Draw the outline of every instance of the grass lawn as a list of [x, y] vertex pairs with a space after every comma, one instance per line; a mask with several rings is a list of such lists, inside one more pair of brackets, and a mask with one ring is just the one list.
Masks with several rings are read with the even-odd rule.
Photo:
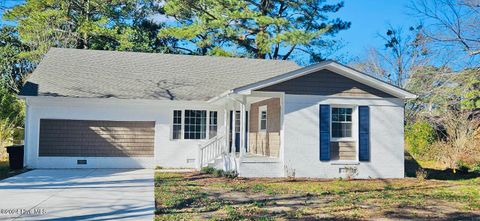
[[305, 219], [309, 220], [326, 219], [352, 220], [385, 218], [394, 219], [441, 219], [445, 220], [456, 219], [480, 220], [480, 178], [450, 181], [432, 180], [420, 180], [412, 178], [379, 180], [327, 180], [299, 179], [295, 180], [262, 178], [254, 179], [237, 178], [233, 179], [215, 177], [211, 175], [198, 173], [167, 173], [157, 172], [155, 178], [156, 220], [192, 220], [201, 219], [224, 220], [286, 220]]

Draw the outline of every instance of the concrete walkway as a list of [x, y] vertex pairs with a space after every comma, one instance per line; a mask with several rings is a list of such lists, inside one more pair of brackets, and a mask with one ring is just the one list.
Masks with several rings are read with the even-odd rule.
[[60, 169], [56, 170], [35, 170], [0, 181], [0, 220], [149, 220], [153, 220], [154, 215], [154, 193], [153, 170], [99, 169]]

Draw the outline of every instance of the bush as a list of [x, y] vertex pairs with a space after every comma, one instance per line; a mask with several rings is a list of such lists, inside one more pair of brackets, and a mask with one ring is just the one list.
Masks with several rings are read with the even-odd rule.
[[214, 168], [213, 175], [217, 177], [222, 177], [224, 174], [223, 170], [219, 170], [215, 169]]
[[216, 169], [212, 167], [203, 167], [201, 170], [201, 172], [207, 174], [211, 174], [214, 176], [218, 177], [222, 177], [231, 178], [232, 179], [237, 177], [238, 175], [237, 171], [224, 171], [220, 169]]
[[9, 90], [5, 82], [0, 79], [0, 119], [5, 120], [9, 123], [14, 127], [23, 127], [24, 122], [25, 110], [25, 106], [24, 102], [16, 97], [16, 94]]
[[432, 144], [436, 138], [436, 133], [434, 129], [429, 122], [424, 120], [421, 120], [407, 126], [405, 132], [405, 138], [408, 149], [411, 154], [416, 157], [429, 157], [428, 152]]
[[208, 167], [203, 167], [201, 170], [202, 173], [211, 174], [213, 174], [216, 169], [212, 167], [206, 166]]
[[416, 178], [421, 181], [425, 180], [428, 176], [428, 172], [422, 168], [419, 168], [416, 172]]
[[461, 173], [468, 173], [469, 169], [469, 165], [468, 165], [464, 162], [460, 160], [456, 162], [456, 170], [460, 172]]
[[14, 139], [13, 141], [14, 129], [13, 124], [10, 123], [5, 120], [0, 119], [0, 161], [6, 160], [8, 156], [5, 149], [6, 146], [13, 144]]
[[472, 167], [471, 171], [476, 173], [480, 173], [480, 163], [478, 163], [478, 164]]
[[224, 177], [228, 178], [233, 179], [237, 177], [238, 177], [238, 172], [236, 171], [225, 171], [223, 174]]

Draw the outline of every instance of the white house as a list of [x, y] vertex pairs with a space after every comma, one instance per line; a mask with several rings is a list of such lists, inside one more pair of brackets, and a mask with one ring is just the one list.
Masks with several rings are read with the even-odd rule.
[[19, 95], [26, 100], [25, 166], [32, 168], [152, 168], [156, 166], [168, 167], [199, 168], [207, 165], [238, 171], [241, 177], [283, 177], [287, 176], [328, 178], [350, 176], [361, 178], [398, 178], [404, 176], [404, 101], [416, 95], [333, 61], [326, 61], [306, 67], [299, 67], [294, 62], [236, 58], [64, 49], [51, 49], [30, 77]]

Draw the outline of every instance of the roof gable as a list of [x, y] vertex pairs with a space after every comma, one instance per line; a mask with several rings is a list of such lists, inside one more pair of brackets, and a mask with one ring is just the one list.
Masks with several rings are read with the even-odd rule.
[[334, 72], [327, 69], [323, 69], [318, 71], [304, 75], [259, 89], [256, 91], [269, 91], [274, 92], [279, 91], [284, 92], [287, 94], [310, 95], [335, 96], [358, 97], [377, 97], [390, 98], [395, 96], [361, 83]]
[[416, 95], [403, 89], [382, 81], [359, 71], [331, 60], [323, 62], [299, 69], [258, 82], [240, 87], [233, 90], [236, 93], [248, 93], [255, 90], [260, 90], [264, 88], [267, 88], [273, 85], [277, 85], [287, 81], [323, 70], [328, 70], [347, 78], [375, 89], [375, 90], [380, 91], [398, 98], [405, 99], [416, 98]]

